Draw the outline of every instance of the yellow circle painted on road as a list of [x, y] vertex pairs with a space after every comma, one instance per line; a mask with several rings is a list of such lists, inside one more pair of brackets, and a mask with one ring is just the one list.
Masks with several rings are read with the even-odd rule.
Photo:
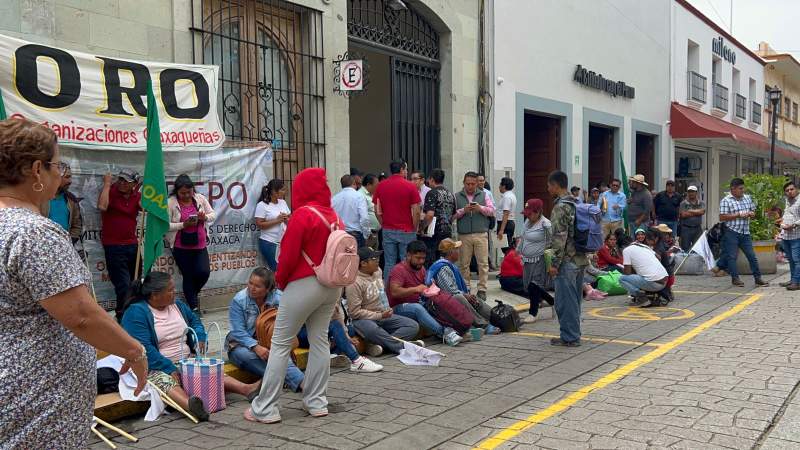
[[603, 319], [641, 321], [674, 320], [688, 319], [694, 317], [695, 313], [687, 309], [683, 309], [664, 307], [645, 308], [620, 306], [622, 307], [615, 307], [593, 308], [588, 312], [590, 316]]

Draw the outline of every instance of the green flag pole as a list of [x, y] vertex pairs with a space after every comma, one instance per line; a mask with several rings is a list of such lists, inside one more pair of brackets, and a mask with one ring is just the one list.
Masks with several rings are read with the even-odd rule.
[[627, 200], [626, 203], [626, 207], [622, 211], [626, 234], [629, 229], [629, 223], [626, 212], [627, 208], [627, 204], [630, 200], [630, 192], [627, 173], [626, 168], [624, 161], [624, 156], [622, 152], [620, 152], [620, 159], [621, 171], [620, 171], [622, 182], [623, 192], [625, 195]]
[[167, 203], [168, 197], [164, 172], [163, 155], [157, 106], [153, 90], [152, 82], [148, 81], [147, 90], [147, 129], [146, 144], [147, 152], [142, 187], [142, 208], [145, 213], [145, 224], [143, 250], [143, 263], [142, 278], [150, 271], [157, 258], [162, 254], [164, 234], [169, 231], [169, 219]]

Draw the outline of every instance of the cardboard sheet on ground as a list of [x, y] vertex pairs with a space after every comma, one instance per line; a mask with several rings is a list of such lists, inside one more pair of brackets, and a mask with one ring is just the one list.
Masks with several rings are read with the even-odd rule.
[[446, 356], [445, 354], [428, 349], [409, 342], [404, 342], [404, 348], [397, 357], [400, 361], [407, 365], [438, 366], [441, 359]]

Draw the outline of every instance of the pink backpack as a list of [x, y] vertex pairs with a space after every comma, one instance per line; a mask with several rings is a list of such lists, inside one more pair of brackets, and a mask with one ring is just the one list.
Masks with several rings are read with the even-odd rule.
[[325, 253], [319, 265], [315, 265], [307, 254], [303, 250], [302, 254], [306, 261], [313, 269], [319, 282], [323, 285], [329, 287], [344, 287], [354, 283], [359, 269], [359, 258], [357, 254], [357, 243], [354, 237], [343, 230], [339, 229], [338, 223], [330, 224], [317, 209], [307, 206], [310, 210], [317, 214], [331, 231], [327, 241]]

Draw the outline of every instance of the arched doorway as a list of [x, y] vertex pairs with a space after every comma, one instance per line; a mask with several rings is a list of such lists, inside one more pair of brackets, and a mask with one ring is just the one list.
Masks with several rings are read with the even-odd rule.
[[428, 172], [441, 164], [440, 146], [439, 63], [439, 35], [430, 23], [408, 2], [385, 0], [348, 0], [348, 46], [351, 53], [363, 56], [369, 66], [367, 92], [350, 98], [350, 155], [351, 165], [363, 171], [377, 173], [387, 171], [389, 162], [394, 159], [404, 159], [410, 168]]

